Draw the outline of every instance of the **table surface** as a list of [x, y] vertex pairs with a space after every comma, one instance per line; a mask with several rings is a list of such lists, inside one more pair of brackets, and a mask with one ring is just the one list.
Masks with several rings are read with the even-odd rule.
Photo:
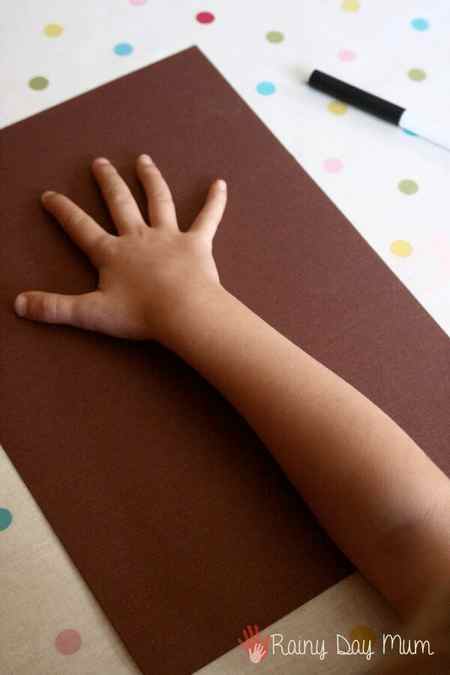
[[[380, 0], [251, 0], [243, 1], [137, 0], [3, 0], [0, 127], [6, 126], [196, 43], [294, 156], [446, 332], [450, 334], [450, 238], [445, 199], [448, 188], [450, 157], [447, 151], [310, 89], [303, 82], [313, 68], [318, 68], [408, 108], [435, 110], [441, 118], [450, 112], [450, 89], [443, 84], [450, 55], [450, 7], [437, 0], [422, 2]], [[2, 581], [2, 602], [0, 606], [0, 669], [3, 675], [93, 674], [130, 675], [138, 671], [5, 454], [0, 447], [0, 570]], [[394, 616], [378, 594], [356, 573], [264, 631], [282, 633], [284, 638], [324, 640], [328, 653], [322, 660], [318, 655], [272, 656], [261, 661], [261, 673], [364, 673], [372, 663], [363, 656], [336, 654], [338, 633], [350, 640], [376, 635], [390, 626]], [[202, 675], [246, 674], [252, 665], [240, 646], [201, 671]]]

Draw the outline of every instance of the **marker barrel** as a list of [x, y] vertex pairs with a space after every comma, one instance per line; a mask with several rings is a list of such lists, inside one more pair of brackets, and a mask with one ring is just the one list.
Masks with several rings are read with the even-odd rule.
[[406, 110], [399, 106], [331, 76], [319, 70], [314, 70], [311, 74], [308, 81], [309, 85], [320, 91], [352, 105], [398, 126], [401, 116]]

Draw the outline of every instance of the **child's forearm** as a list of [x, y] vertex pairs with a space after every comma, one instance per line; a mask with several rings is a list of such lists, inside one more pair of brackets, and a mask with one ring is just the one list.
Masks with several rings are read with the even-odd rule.
[[179, 305], [165, 344], [191, 365], [224, 395], [246, 419], [270, 450], [337, 544], [402, 615], [407, 615], [419, 606], [430, 586], [449, 582], [450, 556], [450, 481], [405, 432], [375, 405], [350, 385], [288, 340], [220, 286], [213, 286]]
[[147, 197], [150, 228], [126, 184], [109, 160], [97, 158], [91, 166], [117, 228], [117, 236], [108, 233], [86, 213], [66, 196], [53, 192], [43, 193], [43, 204], [99, 270], [98, 286], [94, 291], [75, 296], [36, 290], [22, 293], [15, 299], [16, 314], [33, 320], [77, 326], [127, 339], [156, 339], [179, 354], [227, 397], [263, 440], [341, 548], [402, 614], [420, 605], [428, 587], [449, 584], [450, 554], [450, 482], [403, 431], [364, 396], [277, 332], [221, 287], [211, 247], [228, 198], [224, 180], [213, 181], [202, 209], [186, 233], [179, 230], [170, 190], [152, 159], [143, 154], [136, 160], [136, 170]]

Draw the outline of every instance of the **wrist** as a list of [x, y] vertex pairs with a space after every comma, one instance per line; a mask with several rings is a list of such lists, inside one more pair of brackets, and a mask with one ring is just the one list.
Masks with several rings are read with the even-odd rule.
[[184, 344], [190, 344], [195, 338], [196, 333], [206, 326], [213, 313], [217, 316], [217, 312], [220, 312], [220, 306], [225, 304], [227, 299], [233, 296], [218, 282], [212, 282], [208, 281], [197, 287], [191, 288], [186, 292], [181, 292], [173, 302], [167, 304], [165, 316], [162, 317], [160, 334], [157, 339], [162, 345], [182, 356]]

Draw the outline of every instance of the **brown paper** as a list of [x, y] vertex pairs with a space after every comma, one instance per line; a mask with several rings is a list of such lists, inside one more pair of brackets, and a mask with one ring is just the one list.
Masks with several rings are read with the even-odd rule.
[[187, 675], [235, 645], [244, 625], [257, 622], [263, 628], [347, 575], [353, 568], [319, 526], [255, 434], [223, 398], [174, 354], [157, 345], [122, 341], [68, 327], [44, 325], [18, 319], [12, 310], [16, 293], [31, 288], [77, 294], [95, 288], [96, 272], [39, 203], [40, 192], [50, 188], [67, 194], [108, 229], [113, 229], [88, 167], [95, 156], [108, 156], [131, 184], [143, 209], [145, 200], [134, 174], [135, 157], [145, 151], [153, 156], [174, 191], [181, 226], [187, 227], [202, 204], [209, 182], [220, 175], [230, 183], [230, 202], [213, 247], [223, 285], [281, 332], [346, 379], [390, 414], [448, 474], [450, 467], [448, 451], [449, 343], [446, 335], [276, 139], [195, 47], [7, 128], [2, 133], [1, 305], [0, 328], [0, 441], [135, 660], [145, 675]]

